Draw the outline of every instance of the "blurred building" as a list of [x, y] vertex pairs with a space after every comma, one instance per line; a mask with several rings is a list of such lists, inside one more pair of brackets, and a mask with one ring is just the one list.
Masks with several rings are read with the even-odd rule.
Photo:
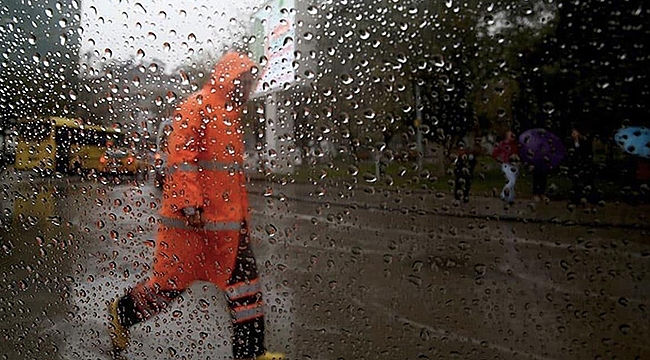
[[71, 110], [68, 101], [74, 101], [80, 43], [80, 0], [45, 0], [39, 1], [15, 0], [0, 6], [0, 121], [50, 111], [63, 115]]

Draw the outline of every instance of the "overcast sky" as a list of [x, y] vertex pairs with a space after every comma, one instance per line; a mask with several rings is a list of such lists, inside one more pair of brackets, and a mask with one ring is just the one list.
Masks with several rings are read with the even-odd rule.
[[228, 44], [235, 40], [232, 34], [246, 26], [250, 26], [250, 15], [265, 1], [257, 0], [239, 0], [235, 2], [225, 1], [202, 0], [82, 0], [81, 24], [83, 31], [81, 46], [81, 55], [91, 52], [101, 57], [111, 57], [122, 61], [131, 57], [149, 62], [157, 58], [166, 64], [166, 72], [170, 72], [177, 66], [197, 52], [219, 50], [224, 43]]

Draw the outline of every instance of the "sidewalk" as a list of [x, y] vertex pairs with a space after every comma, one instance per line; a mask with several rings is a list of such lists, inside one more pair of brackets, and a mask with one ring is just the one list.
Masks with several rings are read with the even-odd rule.
[[[510, 207], [496, 197], [472, 196], [467, 204], [453, 200], [452, 194], [448, 191], [393, 189], [378, 189], [364, 183], [354, 184], [351, 190], [346, 189], [341, 180], [326, 179], [319, 181], [317, 185], [306, 183], [289, 183], [284, 185], [258, 174], [249, 174], [249, 192], [261, 195], [269, 188], [275, 190], [271, 196], [285, 195], [289, 200], [297, 200], [318, 203], [328, 203], [332, 206], [354, 206], [394, 211], [471, 218], [489, 218], [494, 220], [588, 226], [593, 227], [613, 227], [637, 229], [650, 229], [650, 204], [635, 205], [609, 202], [602, 207], [593, 205], [569, 207], [567, 202], [560, 200], [536, 202], [530, 199], [519, 199]], [[0, 176], [0, 183], [19, 183], [48, 182], [50, 178], [30, 177], [11, 171], [4, 171]]]
[[316, 185], [305, 183], [291, 183], [283, 185], [262, 177], [253, 177], [249, 183], [249, 192], [263, 195], [269, 187], [274, 190], [272, 196], [277, 196], [280, 192], [289, 199], [343, 206], [356, 206], [364, 208], [373, 208], [394, 211], [471, 218], [487, 218], [504, 221], [518, 221], [599, 227], [611, 227], [645, 229], [650, 229], [650, 204], [644, 204], [635, 206], [624, 203], [606, 203], [603, 207], [590, 204], [586, 206], [569, 206], [567, 202], [559, 200], [549, 201], [536, 201], [529, 199], [517, 199], [513, 205], [507, 205], [496, 197], [471, 196], [468, 204], [455, 201], [451, 193], [442, 191], [409, 190], [401, 189], [379, 190], [364, 184], [355, 184], [351, 190], [346, 189], [340, 182], [323, 180]]

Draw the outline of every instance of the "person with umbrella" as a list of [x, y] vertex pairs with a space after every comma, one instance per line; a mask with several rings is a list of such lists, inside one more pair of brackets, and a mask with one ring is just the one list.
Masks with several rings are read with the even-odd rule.
[[520, 152], [521, 160], [531, 167], [533, 176], [533, 194], [537, 199], [545, 194], [547, 182], [548, 174], [557, 169], [566, 156], [566, 149], [559, 137], [546, 129], [538, 128], [525, 131], [519, 136]]
[[594, 178], [592, 137], [589, 135], [584, 135], [574, 126], [571, 133], [571, 142], [568, 148], [569, 166], [569, 173], [572, 183], [572, 187], [570, 193], [570, 202], [574, 204], [580, 204], [584, 199], [590, 202], [594, 202]]
[[[641, 182], [650, 181], [650, 129], [642, 126], [621, 128], [615, 135], [614, 138], [615, 142], [620, 146], [623, 151], [633, 156], [635, 167], [635, 175], [633, 185], [633, 187], [639, 189]], [[639, 199], [633, 198], [631, 202], [635, 202]]]
[[504, 139], [497, 144], [492, 153], [492, 157], [501, 164], [501, 169], [506, 178], [506, 182], [501, 192], [500, 198], [509, 203], [513, 203], [515, 196], [515, 188], [516, 182], [519, 172], [518, 158], [519, 148], [516, 138], [512, 130], [506, 131]]
[[650, 159], [650, 129], [645, 127], [638, 127], [628, 127], [620, 129], [615, 135], [614, 138], [615, 142], [627, 153], [642, 158]]

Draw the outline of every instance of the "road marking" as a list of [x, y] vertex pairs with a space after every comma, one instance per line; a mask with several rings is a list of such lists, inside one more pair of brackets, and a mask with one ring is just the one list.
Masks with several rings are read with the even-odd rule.
[[337, 252], [341, 253], [352, 254], [356, 253], [363, 254], [382, 255], [395, 253], [394, 251], [386, 250], [381, 250], [361, 248], [351, 247], [343, 245], [339, 245], [328, 247], [318, 244], [310, 244], [302, 245], [294, 243], [288, 243], [285, 245], [293, 247], [307, 249], [315, 249], [319, 250]]
[[[345, 254], [378, 255], [382, 256], [387, 254], [396, 255], [408, 252], [409, 251], [397, 251], [389, 249], [380, 250], [360, 246], [356, 247], [342, 245], [330, 246], [326, 246], [316, 243], [311, 243], [303, 245], [295, 243], [287, 242], [286, 245], [297, 248], [310, 249], [332, 252], [345, 253]], [[527, 282], [537, 284], [545, 288], [556, 292], [598, 298], [606, 298], [614, 302], [618, 302], [620, 297], [609, 295], [603, 296], [599, 295], [597, 291], [591, 291], [587, 294], [583, 291], [579, 291], [573, 288], [566, 288], [562, 286], [542, 280], [540, 280], [520, 271], [512, 271], [515, 277]], [[530, 240], [513, 237], [511, 238], [505, 238], [504, 242], [512, 244], [525, 244], [565, 249], [572, 245], [568, 244], [558, 244], [550, 242], [537, 240]], [[382, 229], [370, 227], [363, 227], [358, 225], [346, 223], [337, 224], [337, 226], [359, 230], [368, 230], [382, 232], [395, 232], [412, 236], [427, 236], [426, 233], [418, 233], [413, 231], [401, 229]], [[294, 214], [295, 219], [310, 221], [314, 218], [331, 224], [325, 217], [302, 214]], [[614, 251], [606, 249], [595, 248], [591, 249], [578, 245], [574, 245], [575, 247], [585, 251], [602, 252], [613, 254]], [[623, 253], [630, 256], [646, 260], [650, 260], [650, 258], [642, 256], [641, 254], [627, 251], [620, 251], [619, 254]], [[441, 233], [443, 239], [447, 240], [458, 241], [459, 239], [474, 240], [474, 238], [455, 237]], [[503, 274], [510, 275], [507, 268], [503, 265], [498, 267], [498, 271]], [[628, 297], [626, 297], [629, 302], [640, 304], [645, 300]], [[410, 255], [419, 255], [413, 253]]]
[[458, 342], [469, 343], [482, 347], [487, 343], [486, 347], [495, 350], [512, 355], [523, 355], [533, 359], [544, 360], [555, 360], [552, 358], [536, 354], [516, 350], [509, 347], [491, 343], [492, 342], [477, 339], [472, 337], [461, 335], [452, 331], [434, 327], [408, 318], [376, 302], [371, 302], [367, 304], [355, 298], [350, 299], [358, 306], [366, 309], [369, 305], [387, 316], [408, 324], [425, 329], [437, 335], [446, 337]]
[[[526, 273], [512, 269], [508, 269], [505, 265], [501, 265], [497, 268], [499, 272], [515, 277], [523, 281], [539, 285], [539, 286], [558, 293], [569, 294], [589, 297], [599, 299], [606, 298], [617, 304], [622, 297], [623, 296], [602, 295], [597, 291], [593, 291], [590, 289], [585, 289], [581, 291], [573, 286], [568, 288], [548, 280], [532, 276]], [[647, 300], [633, 298], [624, 296], [628, 303], [644, 304]], [[587, 294], [584, 290], [589, 290]], [[509, 274], [508, 270], [511, 270]]]
[[[514, 244], [521, 244], [548, 247], [567, 250], [570, 246], [578, 250], [586, 251], [596, 253], [602, 253], [619, 256], [624, 255], [639, 259], [650, 260], [650, 256], [646, 256], [639, 252], [624, 250], [616, 250], [604, 249], [596, 246], [589, 248], [581, 244], [576, 244], [558, 243], [550, 241], [538, 240], [515, 237], [509, 238], [502, 238], [505, 243]], [[428, 232], [418, 232], [406, 229], [392, 228], [382, 228], [357, 224], [352, 224], [344, 222], [338, 223], [334, 223], [324, 216], [295, 213], [289, 216], [298, 220], [307, 221], [311, 221], [315, 218], [319, 223], [323, 223], [340, 227], [358, 230], [365, 230], [380, 233], [384, 233], [388, 232], [415, 237], [422, 237], [429, 236]], [[471, 240], [478, 240], [473, 237], [454, 236], [445, 234], [436, 234], [436, 236], [448, 241]], [[608, 239], [600, 238], [593, 238], [592, 241], [605, 241]], [[254, 213], [266, 214], [253, 210]]]

